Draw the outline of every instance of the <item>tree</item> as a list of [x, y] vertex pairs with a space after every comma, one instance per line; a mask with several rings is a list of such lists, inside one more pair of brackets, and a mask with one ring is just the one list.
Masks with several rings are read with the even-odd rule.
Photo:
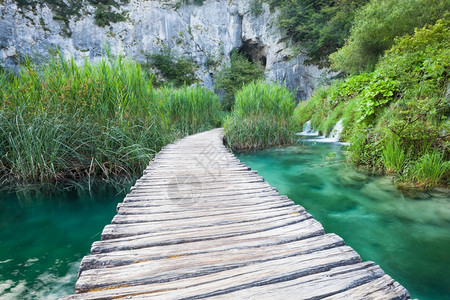
[[244, 55], [237, 52], [238, 51], [233, 51], [230, 58], [230, 62], [222, 68], [217, 77], [215, 83], [215, 88], [224, 92], [222, 102], [223, 108], [230, 111], [234, 103], [234, 96], [237, 91], [242, 88], [242, 86], [256, 80], [264, 78], [264, 69], [260, 64], [248, 60]]

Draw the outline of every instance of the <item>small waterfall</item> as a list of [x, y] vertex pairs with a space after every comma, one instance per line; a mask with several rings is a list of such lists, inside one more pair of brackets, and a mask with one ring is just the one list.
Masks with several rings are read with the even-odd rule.
[[304, 136], [308, 137], [310, 136], [315, 137], [319, 135], [319, 134], [316, 130], [315, 132], [311, 126], [311, 120], [308, 120], [303, 126], [303, 131], [299, 133], [296, 134], [300, 136]]
[[342, 133], [343, 129], [343, 119], [342, 119], [338, 121], [338, 123], [334, 126], [327, 139], [331, 142], [338, 142]]
[[[310, 120], [305, 123], [303, 127], [303, 131], [299, 133], [296, 134], [307, 138], [306, 141], [320, 142], [325, 143], [339, 143], [345, 145], [349, 145], [349, 143], [345, 143], [339, 142], [343, 129], [343, 119], [340, 119], [333, 128], [328, 136], [328, 137], [323, 136], [319, 136], [318, 132], [313, 130], [311, 127], [311, 122]], [[308, 137], [312, 137], [313, 138], [308, 138]]]

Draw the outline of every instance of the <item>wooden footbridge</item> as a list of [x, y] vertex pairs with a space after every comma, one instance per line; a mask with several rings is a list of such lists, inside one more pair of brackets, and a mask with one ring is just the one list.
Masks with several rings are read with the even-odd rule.
[[118, 208], [118, 213], [102, 233], [102, 240], [92, 244], [91, 254], [82, 260], [76, 285], [76, 293], [64, 299], [261, 299], [409, 299], [408, 291], [383, 272], [381, 268], [372, 262], [361, 262], [360, 256], [336, 234], [325, 234], [323, 227], [302, 207], [281, 195], [262, 178], [248, 168], [223, 146], [221, 128], [184, 138], [165, 147], [154, 159]]

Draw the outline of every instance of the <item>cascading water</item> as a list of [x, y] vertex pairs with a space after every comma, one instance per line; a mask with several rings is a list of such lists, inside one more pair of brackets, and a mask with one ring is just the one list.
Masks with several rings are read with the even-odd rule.
[[308, 120], [303, 126], [303, 131], [299, 133], [297, 133], [297, 135], [302, 136], [312, 136], [316, 137], [320, 134], [316, 131], [315, 132], [311, 126], [311, 120]]
[[343, 124], [342, 126], [343, 120], [344, 119], [342, 119], [338, 121], [338, 123], [334, 126], [327, 139], [331, 142], [338, 142], [342, 133], [343, 129]]
[[[342, 119], [337, 122], [337, 123], [333, 128], [328, 136], [329, 137], [322, 136], [318, 136], [318, 132], [313, 130], [311, 126], [311, 120], [309, 120], [305, 123], [303, 127], [303, 131], [299, 133], [296, 134], [307, 138], [306, 141], [309, 141], [327, 143], [335, 143], [339, 142], [343, 129], [343, 119]], [[343, 144], [347, 144], [348, 146], [348, 143], [340, 143]], [[308, 138], [309, 137], [315, 137], [313, 138]]]

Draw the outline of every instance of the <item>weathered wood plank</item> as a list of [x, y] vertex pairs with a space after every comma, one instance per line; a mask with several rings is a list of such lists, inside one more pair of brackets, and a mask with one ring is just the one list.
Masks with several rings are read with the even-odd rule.
[[[103, 288], [109, 286], [138, 285], [171, 281], [186, 278], [192, 278], [232, 269], [238, 269], [233, 274], [241, 274], [245, 266], [245, 274], [260, 273], [275, 273], [279, 276], [287, 276], [285, 266], [296, 264], [295, 273], [312, 274], [336, 267], [360, 262], [360, 256], [349, 247], [344, 246], [296, 256], [297, 250], [285, 247], [269, 257], [259, 256], [252, 256], [252, 252], [256, 249], [247, 250], [246, 256], [244, 251], [235, 252], [199, 254], [195, 257], [187, 256], [171, 257], [155, 261], [146, 261], [129, 265], [102, 269], [85, 270], [76, 285], [76, 290], [82, 293], [91, 289]], [[203, 265], [198, 265], [198, 261], [204, 261]]]
[[183, 225], [193, 223], [203, 224], [203, 222], [209, 223], [213, 222], [214, 224], [237, 223], [247, 222], [251, 220], [258, 220], [265, 219], [270, 216], [277, 215], [286, 215], [304, 212], [304, 209], [295, 205], [288, 205], [290, 206], [274, 207], [268, 209], [244, 211], [235, 211], [232, 213], [223, 213], [222, 211], [212, 212], [208, 214], [199, 214], [196, 212], [189, 212], [183, 213], [183, 212], [159, 214], [118, 214], [112, 219], [112, 224], [148, 223], [151, 223], [150, 226], [154, 226], [155, 222], [174, 221], [178, 221], [183, 222]]
[[311, 219], [311, 216], [306, 213], [294, 212], [288, 214], [284, 213], [269, 215], [263, 217], [255, 216], [251, 216], [239, 222], [232, 220], [230, 222], [219, 219], [208, 219], [201, 222], [156, 222], [149, 224], [135, 224], [107, 225], [102, 232], [102, 241], [113, 239], [112, 243], [118, 244], [117, 239], [129, 237], [133, 239], [142, 238], [146, 238], [149, 234], [156, 239], [159, 236], [155, 233], [166, 235], [170, 234], [170, 238], [165, 238], [165, 240], [171, 240], [181, 234], [185, 242], [190, 238], [199, 238], [212, 239], [221, 237], [225, 235], [228, 236], [242, 234], [247, 234], [262, 231], [295, 223], [306, 222], [303, 226], [311, 226], [311, 231], [316, 229], [317, 221]]
[[320, 235], [324, 233], [323, 227], [316, 221], [310, 218], [302, 221], [297, 218], [283, 216], [260, 221], [256, 221], [251, 225], [245, 227], [245, 223], [221, 225], [201, 228], [174, 229], [171, 231], [156, 231], [153, 233], [148, 233], [135, 236], [129, 236], [121, 238], [110, 239], [94, 242], [90, 252], [94, 254], [121, 250], [125, 250], [176, 244], [196, 242], [196, 241], [213, 242], [218, 239], [230, 237], [245, 236], [270, 230], [284, 227], [285, 226], [297, 224], [297, 234], [305, 238]]
[[[232, 251], [241, 250], [256, 249], [256, 253], [263, 251], [267, 249], [278, 252], [281, 244], [296, 243], [299, 255], [336, 247], [343, 246], [344, 242], [341, 238], [333, 234], [328, 234], [324, 236], [319, 236], [303, 239], [295, 230], [283, 228], [281, 229], [274, 229], [271, 233], [254, 234], [254, 237], [247, 237], [243, 239], [242, 236], [219, 239], [212, 243], [197, 242], [164, 246], [144, 248], [133, 250], [117, 251], [105, 254], [96, 254], [84, 257], [80, 267], [80, 272], [90, 269], [96, 269], [137, 263], [143, 261], [155, 260], [172, 257], [185, 256], [199, 254], [217, 252]], [[285, 233], [278, 237], [277, 233]], [[285, 248], [284, 244], [281, 248]]]

